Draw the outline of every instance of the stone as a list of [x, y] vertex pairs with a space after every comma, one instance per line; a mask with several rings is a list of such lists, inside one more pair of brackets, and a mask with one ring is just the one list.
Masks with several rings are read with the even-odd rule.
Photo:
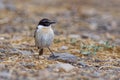
[[83, 33], [81, 37], [85, 39], [88, 38], [90, 38], [96, 40], [100, 40], [100, 36], [96, 34], [92, 33]]
[[[77, 57], [76, 56], [68, 53], [54, 53], [54, 56], [52, 55], [48, 59], [54, 59], [55, 60], [63, 61], [63, 62], [76, 63], [77, 62]], [[54, 57], [55, 56], [55, 57]]]
[[75, 67], [70, 64], [66, 63], [62, 63], [60, 62], [54, 65], [54, 67], [60, 71], [63, 71], [68, 72], [74, 69]]
[[0, 77], [7, 78], [9, 78], [11, 75], [9, 72], [5, 71], [1, 72], [0, 73]]
[[19, 50], [20, 53], [24, 55], [32, 55], [31, 51], [21, 50]]
[[74, 34], [72, 34], [67, 37], [71, 38], [80, 38], [80, 35]]
[[59, 49], [62, 50], [67, 50], [69, 48], [67, 46], [63, 46]]
[[6, 7], [8, 10], [15, 11], [16, 9], [15, 5], [12, 3], [8, 3], [10, 4], [6, 4]]
[[28, 68], [32, 68], [36, 66], [35, 65], [33, 62], [29, 63], [24, 62], [20, 64], [23, 64], [21, 65]]
[[87, 67], [88, 65], [82, 61], [80, 61], [76, 64], [82, 66], [83, 67]]
[[9, 51], [11, 54], [17, 54], [28, 55], [32, 55], [34, 54], [30, 51], [17, 49], [18, 48], [14, 48]]
[[0, 49], [1, 54], [2, 53], [5, 53], [5, 49]]

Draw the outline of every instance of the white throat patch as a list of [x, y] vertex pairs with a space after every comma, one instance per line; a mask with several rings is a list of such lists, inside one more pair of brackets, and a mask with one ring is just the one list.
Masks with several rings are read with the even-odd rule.
[[38, 25], [37, 28], [39, 29], [46, 28], [50, 28], [51, 26], [51, 25], [47, 27], [42, 25]]

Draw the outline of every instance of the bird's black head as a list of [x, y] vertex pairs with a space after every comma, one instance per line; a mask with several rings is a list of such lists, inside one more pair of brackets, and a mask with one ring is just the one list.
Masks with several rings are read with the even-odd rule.
[[48, 19], [45, 18], [41, 20], [38, 25], [42, 25], [47, 27], [51, 25], [52, 24], [57, 23], [54, 21], [52, 21]]

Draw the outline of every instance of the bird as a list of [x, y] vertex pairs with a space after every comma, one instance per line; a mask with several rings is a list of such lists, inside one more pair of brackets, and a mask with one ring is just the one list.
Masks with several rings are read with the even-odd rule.
[[51, 25], [57, 23], [54, 21], [50, 20], [46, 18], [44, 18], [40, 20], [38, 24], [34, 33], [35, 45], [39, 50], [39, 56], [42, 55], [43, 55], [43, 50], [44, 48], [48, 48], [48, 49], [52, 54], [53, 57], [55, 57], [55, 56], [52, 50], [50, 49], [50, 45], [51, 45], [54, 39], [54, 32], [51, 26]]

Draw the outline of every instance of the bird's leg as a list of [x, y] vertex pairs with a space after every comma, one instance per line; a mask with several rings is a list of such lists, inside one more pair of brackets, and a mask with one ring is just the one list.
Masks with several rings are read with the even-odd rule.
[[39, 51], [38, 58], [39, 60], [39, 56], [43, 54], [43, 48], [39, 48], [38, 46]]
[[58, 56], [55, 56], [51, 49], [48, 47], [48, 48], [52, 55], [51, 57], [56, 58]]
[[43, 54], [43, 48], [42, 48], [40, 49], [39, 50], [39, 56]]
[[48, 48], [52, 55], [54, 55], [54, 54], [50, 48], [48, 46]]

